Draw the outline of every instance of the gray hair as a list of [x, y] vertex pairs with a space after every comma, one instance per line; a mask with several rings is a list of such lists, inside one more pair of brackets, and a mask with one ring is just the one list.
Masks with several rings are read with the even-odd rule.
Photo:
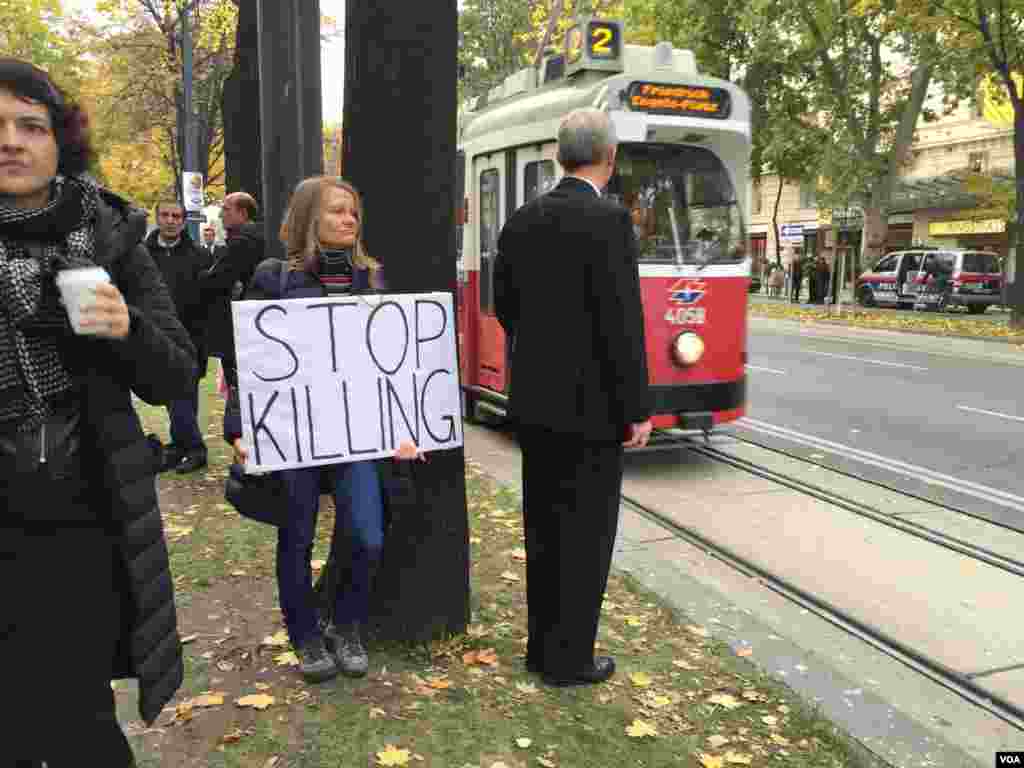
[[609, 149], [617, 144], [613, 126], [607, 112], [594, 108], [580, 108], [572, 111], [561, 123], [558, 133], [558, 150], [557, 159], [566, 172], [571, 172], [581, 167], [601, 163]]

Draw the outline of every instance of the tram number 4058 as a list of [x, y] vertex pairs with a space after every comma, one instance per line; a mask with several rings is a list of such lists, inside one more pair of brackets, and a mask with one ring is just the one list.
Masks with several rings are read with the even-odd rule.
[[705, 324], [706, 318], [706, 309], [702, 307], [680, 307], [678, 308], [669, 308], [666, 313], [664, 319], [669, 323], [673, 325], [701, 325]]

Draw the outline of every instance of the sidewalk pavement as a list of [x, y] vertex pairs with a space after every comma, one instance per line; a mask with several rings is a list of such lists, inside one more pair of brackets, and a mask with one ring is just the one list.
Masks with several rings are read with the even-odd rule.
[[[898, 632], [958, 668], [1014, 656], [1015, 648], [992, 646], [1022, 635], [1007, 627], [1000, 603], [1021, 590], [1005, 578], [998, 586], [964, 581], [960, 559], [877, 525], [871, 526], [826, 503], [681, 451], [661, 454], [634, 454], [628, 457], [624, 492], [651, 508], [670, 514], [678, 524], [698, 528], [711, 538], [830, 599], [848, 600], [872, 622]], [[682, 613], [734, 648], [750, 649], [749, 661], [795, 690], [862, 746], [867, 764], [945, 768], [993, 764], [995, 750], [1024, 748], [1024, 735], [887, 656], [677, 538], [671, 531], [623, 506], [613, 566], [632, 575]], [[511, 438], [486, 428], [466, 427], [466, 453], [498, 481], [520, 492], [519, 452]], [[1016, 691], [1014, 679], [992, 679], [993, 691], [1004, 685]], [[974, 601], [968, 609], [959, 602], [965, 589]], [[963, 526], [962, 521], [938, 521], [934, 525]]]

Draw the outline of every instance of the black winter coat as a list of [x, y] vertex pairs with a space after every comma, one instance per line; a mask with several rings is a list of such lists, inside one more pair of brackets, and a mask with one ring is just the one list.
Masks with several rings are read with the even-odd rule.
[[206, 374], [207, 350], [205, 335], [208, 313], [202, 289], [202, 275], [212, 264], [212, 255], [195, 244], [184, 229], [177, 245], [171, 249], [163, 248], [159, 242], [159, 230], [154, 230], [145, 241], [146, 248], [162, 275], [175, 308], [178, 318], [187, 331], [196, 350], [196, 359], [200, 378]]
[[647, 368], [643, 319], [637, 262], [638, 250], [629, 212], [619, 204], [600, 198], [586, 181], [566, 176], [555, 189], [516, 210], [501, 232], [494, 272], [494, 302], [497, 316], [511, 343], [509, 416], [518, 425], [540, 427], [594, 441], [624, 440], [628, 424], [646, 421], [652, 410]]
[[250, 222], [242, 226], [238, 231], [229, 234], [226, 246], [216, 248], [211, 266], [202, 273], [201, 291], [203, 304], [208, 308], [205, 339], [208, 353], [217, 356], [232, 356], [234, 343], [231, 303], [236, 284], [248, 285], [258, 264], [265, 258], [265, 238], [262, 224]]
[[132, 402], [132, 392], [150, 404], [163, 404], [189, 396], [196, 377], [194, 350], [186, 332], [178, 320], [164, 281], [143, 243], [147, 216], [109, 193], [104, 193], [96, 233], [96, 262], [107, 269], [129, 307], [132, 328], [127, 339], [115, 341], [79, 336], [69, 337], [63, 356], [68, 369], [82, 385], [85, 433], [90, 439], [97, 476], [96, 510], [117, 533], [122, 624], [114, 668], [115, 677], [138, 677], [140, 689], [139, 711], [142, 719], [151, 725], [183, 680], [183, 664], [177, 625], [173, 587], [157, 495], [158, 449], [144, 434]]

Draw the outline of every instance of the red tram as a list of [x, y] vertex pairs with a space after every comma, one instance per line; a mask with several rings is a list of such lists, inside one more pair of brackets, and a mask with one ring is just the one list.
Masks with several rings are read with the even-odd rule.
[[470, 102], [460, 116], [457, 179], [464, 204], [456, 239], [459, 252], [459, 338], [465, 411], [468, 418], [503, 417], [509, 371], [505, 337], [492, 305], [493, 271], [498, 235], [505, 220], [519, 207], [554, 186], [562, 174], [556, 160], [556, 133], [562, 118], [575, 108], [591, 105], [609, 111], [619, 142], [616, 172], [605, 193], [630, 209], [640, 248], [640, 271], [650, 383], [655, 405], [654, 427], [708, 431], [745, 414], [747, 310], [750, 264], [744, 215], [749, 208], [750, 109], [748, 97], [732, 83], [699, 75], [692, 52], [675, 50], [666, 42], [653, 47], [623, 45], [622, 26], [618, 21], [584, 20], [568, 32], [565, 54], [547, 59], [539, 74], [531, 68], [515, 74], [484, 97]]

